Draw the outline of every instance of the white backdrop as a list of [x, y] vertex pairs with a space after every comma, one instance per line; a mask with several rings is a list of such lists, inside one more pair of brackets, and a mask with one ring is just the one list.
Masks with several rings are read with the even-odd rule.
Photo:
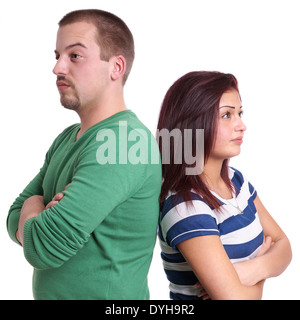
[[[75, 9], [97, 8], [109, 11], [121, 17], [128, 25], [134, 35], [136, 47], [136, 60], [125, 89], [126, 103], [154, 133], [160, 106], [166, 91], [175, 80], [187, 72], [195, 70], [214, 70], [233, 73], [239, 80], [245, 114], [244, 120], [248, 128], [240, 156], [232, 160], [231, 164], [241, 170], [256, 188], [264, 204], [289, 237], [293, 250], [293, 261], [284, 274], [265, 283], [264, 299], [300, 299], [300, 291], [298, 226], [300, 222], [299, 195], [299, 134], [298, 129], [300, 116], [299, 85], [300, 63], [299, 35], [300, 25], [298, 0], [186, 0], [85, 0], [59, 1], [13, 0], [0, 3], [1, 118], [0, 197], [0, 299], [32, 299], [31, 286], [32, 267], [24, 260], [22, 249], [9, 240], [6, 230], [6, 219], [8, 210], [15, 198], [38, 171], [43, 162], [45, 154], [53, 140], [64, 128], [79, 120], [76, 114], [61, 107], [52, 70], [55, 63], [54, 53], [57, 28], [57, 23], [64, 14]], [[168, 299], [168, 285], [162, 267], [158, 245], [155, 250], [149, 276], [151, 299]]]

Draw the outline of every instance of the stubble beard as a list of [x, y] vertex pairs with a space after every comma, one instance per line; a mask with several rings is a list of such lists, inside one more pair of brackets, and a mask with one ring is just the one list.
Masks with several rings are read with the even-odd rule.
[[[78, 110], [81, 104], [80, 101], [79, 97], [75, 89], [73, 84], [63, 76], [58, 76], [57, 79], [57, 81], [63, 81], [70, 86], [68, 90], [67, 88], [67, 92], [61, 91], [60, 92], [60, 99], [61, 105], [67, 109], [74, 110]], [[72, 90], [71, 91], [71, 92], [68, 91]]]
[[61, 98], [60, 101], [62, 106], [67, 109], [76, 111], [77, 110], [80, 108], [80, 103], [79, 99], [77, 95], [74, 95], [74, 97], [68, 97], [64, 94], [61, 94]]

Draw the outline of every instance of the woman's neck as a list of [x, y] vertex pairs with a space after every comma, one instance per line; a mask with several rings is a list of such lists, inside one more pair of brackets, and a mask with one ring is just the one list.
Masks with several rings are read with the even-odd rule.
[[221, 175], [221, 172], [224, 160], [219, 160], [211, 159], [209, 158], [204, 167], [204, 168], [203, 172], [201, 176], [202, 180], [206, 183], [207, 187], [212, 191], [213, 191], [221, 197], [225, 199], [229, 199], [232, 198], [232, 192], [230, 188], [228, 188]]
[[224, 160], [216, 160], [209, 158], [205, 164], [203, 172], [203, 175], [209, 179], [211, 184], [217, 185], [222, 181], [221, 172]]

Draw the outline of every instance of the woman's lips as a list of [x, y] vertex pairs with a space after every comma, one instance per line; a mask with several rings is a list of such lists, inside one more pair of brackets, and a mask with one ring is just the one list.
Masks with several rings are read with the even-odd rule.
[[232, 140], [232, 141], [236, 143], [242, 144], [243, 142], [243, 137], [238, 137]]

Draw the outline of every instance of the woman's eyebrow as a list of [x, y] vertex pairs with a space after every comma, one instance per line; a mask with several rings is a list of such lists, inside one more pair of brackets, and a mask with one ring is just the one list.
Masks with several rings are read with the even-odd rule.
[[[226, 106], [222, 106], [218, 109], [224, 108], [228, 108], [235, 109], [235, 107], [234, 106], [224, 105]], [[242, 109], [242, 106], [240, 106], [240, 109]]]

